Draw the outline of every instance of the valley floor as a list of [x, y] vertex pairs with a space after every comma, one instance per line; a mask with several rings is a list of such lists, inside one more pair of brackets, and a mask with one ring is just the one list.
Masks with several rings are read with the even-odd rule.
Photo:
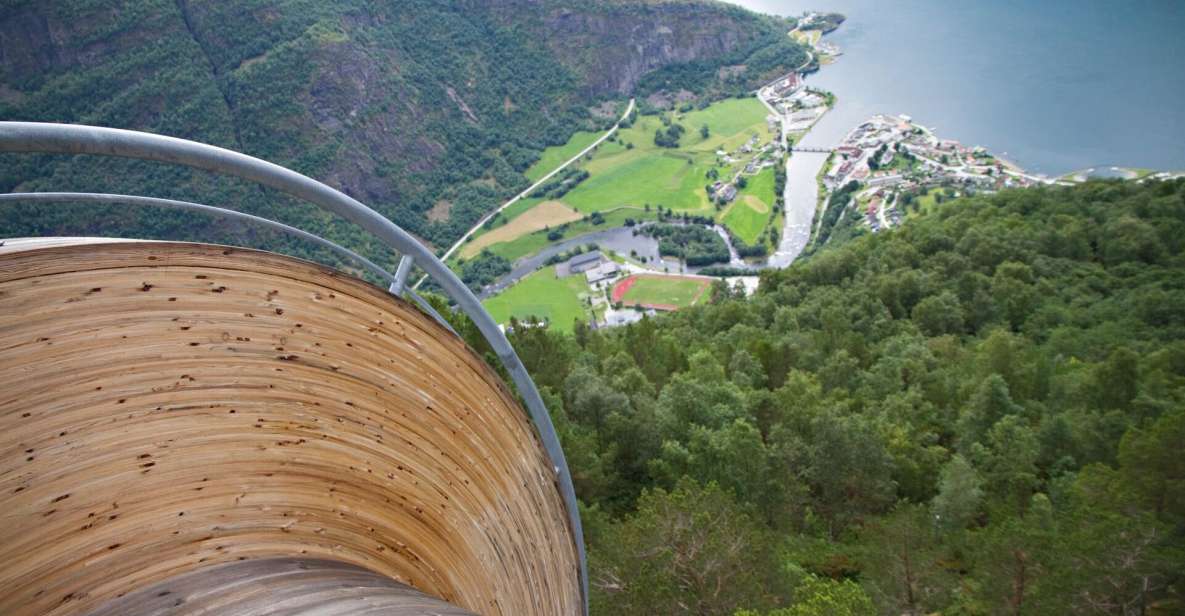
[[[747, 97], [720, 101], [699, 109], [674, 109], [647, 115], [631, 113], [621, 127], [585, 149], [569, 169], [557, 176], [558, 169], [542, 177], [560, 177], [559, 182], [538, 183], [491, 217], [455, 248], [454, 265], [491, 254], [511, 261], [512, 269], [481, 293], [499, 321], [507, 325], [511, 316], [521, 319], [534, 316], [569, 330], [568, 312], [547, 309], [516, 287], [534, 279], [561, 252], [592, 244], [602, 248], [604, 264], [620, 260], [654, 276], [676, 276], [701, 269], [660, 253], [658, 240], [633, 232], [642, 225], [660, 223], [711, 222], [730, 250], [725, 266], [746, 269], [754, 267], [739, 256], [739, 247], [761, 254], [775, 251], [783, 218], [777, 202], [776, 179], [785, 151], [779, 124], [759, 98]], [[569, 143], [547, 150], [540, 161], [558, 160], [588, 138], [578, 133]], [[562, 285], [568, 298], [593, 295], [594, 284], [587, 281], [585, 289], [572, 282]], [[586, 318], [605, 324], [620, 322], [611, 310], [595, 311], [589, 308]], [[673, 309], [689, 303], [674, 296], [641, 303]], [[673, 148], [659, 144], [661, 136], [677, 125], [682, 132]]]

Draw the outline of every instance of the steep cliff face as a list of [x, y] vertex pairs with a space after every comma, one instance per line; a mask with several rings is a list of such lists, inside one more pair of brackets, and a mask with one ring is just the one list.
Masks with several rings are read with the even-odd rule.
[[[550, 17], [547, 22], [549, 33], [555, 36], [553, 46], [578, 66], [586, 69], [586, 85], [593, 91], [626, 94], [631, 92], [641, 77], [652, 70], [671, 64], [721, 56], [737, 48], [744, 39], [752, 38], [752, 33], [743, 31], [734, 23], [707, 23], [699, 16], [684, 9], [678, 11], [641, 16], [624, 22], [611, 16], [581, 14], [571, 11], [564, 11]], [[595, 62], [589, 62], [579, 45], [572, 44], [586, 36], [594, 36], [610, 42]]]
[[[527, 180], [520, 174], [546, 145], [563, 142], [575, 129], [597, 129], [608, 120], [590, 115], [589, 106], [634, 92], [648, 73], [681, 65], [711, 76], [720, 62], [734, 63], [776, 37], [773, 23], [725, 4], [685, 1], [618, 0], [602, 3], [577, 3], [570, 0], [401, 0], [397, 2], [278, 0], [149, 0], [116, 2], [17, 0], [0, 7], [0, 118], [86, 123], [158, 132], [228, 146], [295, 168], [360, 198], [429, 242], [442, 246]], [[355, 232], [311, 210], [236, 183], [144, 163], [5, 156], [0, 165], [0, 189], [73, 189], [147, 193], [233, 206], [309, 227], [356, 247]], [[145, 234], [191, 237], [213, 230], [240, 239], [244, 232], [181, 216], [107, 211], [114, 226], [136, 223]], [[0, 235], [50, 231], [75, 233], [104, 231], [74, 215], [42, 216], [35, 226], [31, 210], [10, 210], [0, 225]], [[443, 199], [453, 204], [448, 219], [429, 221], [425, 213]]]
[[785, 33], [775, 22], [730, 5], [693, 1], [639, 2], [570, 3], [521, 0], [490, 0], [488, 5], [502, 22], [522, 21], [527, 14], [548, 48], [564, 63], [581, 75], [586, 91], [598, 95], [625, 95], [633, 92], [642, 77], [652, 71], [671, 65], [717, 60], [733, 56], [742, 60], [746, 52]]

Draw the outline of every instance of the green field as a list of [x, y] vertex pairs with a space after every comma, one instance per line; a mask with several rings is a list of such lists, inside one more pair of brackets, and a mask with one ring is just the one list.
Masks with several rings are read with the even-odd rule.
[[[599, 211], [624, 205], [641, 206], [648, 204], [699, 214], [709, 214], [713, 209], [703, 186], [709, 183], [706, 173], [715, 166], [721, 177], [730, 177], [743, 163], [717, 164], [716, 149], [735, 150], [756, 134], [762, 143], [767, 143], [771, 136], [765, 121], [768, 111], [756, 98], [726, 99], [705, 109], [674, 115], [672, 119], [687, 128], [678, 148], [669, 149], [654, 145], [654, 132], [666, 127], [658, 116], [639, 116], [633, 127], [618, 132], [619, 141], [635, 146], [630, 149], [619, 143], [607, 144], [584, 167], [592, 176], [567, 194], [563, 201], [581, 211]], [[705, 140], [698, 130], [705, 125], [709, 127], [709, 135]]]
[[543, 268], [527, 276], [500, 294], [484, 301], [483, 305], [499, 324], [508, 324], [512, 316], [521, 319], [533, 316], [546, 320], [558, 331], [571, 332], [575, 319], [587, 320], [589, 313], [584, 297], [589, 291], [584, 276], [576, 275], [560, 278], [556, 277], [555, 266]]
[[754, 176], [748, 177], [748, 185], [740, 191], [736, 200], [723, 212], [719, 220], [748, 245], [755, 245], [763, 239], [763, 234], [772, 216], [775, 201], [774, 188], [774, 170], [767, 167]]
[[[765, 121], [768, 111], [756, 98], [726, 99], [704, 109], [673, 115], [672, 120], [687, 127], [679, 148], [668, 149], [654, 145], [654, 132], [665, 127], [658, 116], [638, 116], [634, 126], [617, 131], [617, 141], [604, 143], [583, 166], [592, 176], [564, 196], [562, 201], [578, 210], [587, 212], [602, 211], [624, 206], [660, 205], [679, 211], [706, 213], [712, 209], [703, 186], [709, 182], [705, 174], [715, 166], [723, 177], [729, 177], [739, 164], [717, 166], [715, 150], [735, 150], [755, 133], [764, 144], [772, 138]], [[561, 158], [556, 152], [562, 150], [570, 154], [580, 150], [571, 142], [554, 151], [549, 147], [543, 157]], [[698, 131], [702, 125], [708, 125], [710, 135], [705, 140]], [[625, 142], [634, 145], [632, 149], [625, 147]]]
[[595, 141], [603, 133], [596, 133], [584, 131], [579, 131], [572, 136], [565, 145], [548, 147], [541, 155], [540, 159], [533, 164], [524, 174], [530, 181], [535, 182], [570, 159]]
[[[771, 136], [765, 121], [768, 110], [755, 98], [721, 100], [706, 108], [672, 116], [673, 120], [687, 127], [679, 148], [669, 149], [654, 145], [654, 132], [664, 126], [659, 116], [639, 116], [632, 127], [619, 130], [615, 142], [604, 142], [583, 166], [591, 176], [559, 200], [581, 212], [603, 212], [607, 221], [598, 227], [585, 222], [572, 224], [565, 237], [573, 237], [584, 232], [621, 225], [626, 217], [642, 220], [657, 218], [657, 206], [704, 216], [716, 216], [704, 187], [711, 181], [705, 176], [714, 166], [721, 178], [732, 177], [745, 161], [717, 165], [716, 149], [735, 151], [756, 133], [761, 143], [768, 143]], [[535, 252], [548, 244], [545, 233], [532, 233], [507, 242], [491, 245], [491, 251], [513, 260]], [[741, 229], [733, 231], [743, 238], [757, 238], [772, 214], [754, 210], [751, 214], [739, 211], [726, 224]], [[766, 180], [764, 172], [753, 178], [754, 183], [741, 194], [751, 194], [772, 206], [772, 170]], [[578, 135], [570, 143], [545, 151], [544, 158], [562, 159], [564, 151], [570, 156], [589, 142], [579, 145]], [[515, 207], [504, 212], [508, 220], [526, 210]], [[699, 130], [702, 125], [708, 125], [709, 135], [705, 140]], [[646, 204], [651, 206], [650, 212], [643, 211]]]
[[[727, 99], [713, 104], [704, 109], [689, 112], [680, 121], [689, 129], [689, 134], [684, 137], [684, 148], [690, 142], [695, 149], [711, 151], [721, 148], [732, 149], [740, 146], [754, 133], [758, 134], [761, 141], [768, 142], [771, 135], [765, 120], [770, 111], [754, 96], [741, 99]], [[701, 140], [698, 131], [701, 124], [708, 124], [711, 133], [707, 140]]]
[[[633, 281], [620, 300], [624, 306], [642, 305], [647, 306], [665, 306], [680, 308], [691, 306], [700, 298], [708, 284], [707, 280], [671, 276], [651, 275], [632, 276]], [[623, 284], [629, 284], [629, 278]]]
[[731, 205], [725, 213], [721, 221], [728, 228], [741, 240], [750, 245], [756, 245], [761, 239], [770, 215], [769, 211], [762, 213], [758, 212], [751, 206], [738, 200]]
[[[704, 188], [707, 170], [713, 166], [713, 155], [695, 157], [686, 152], [636, 147], [632, 150], [623, 150], [598, 167], [596, 158], [586, 166], [592, 176], [565, 196], [562, 201], [580, 211], [593, 212], [625, 206], [661, 205], [665, 208], [702, 214], [713, 211]], [[657, 126], [659, 121], [647, 117]], [[648, 126], [651, 122], [639, 122]]]

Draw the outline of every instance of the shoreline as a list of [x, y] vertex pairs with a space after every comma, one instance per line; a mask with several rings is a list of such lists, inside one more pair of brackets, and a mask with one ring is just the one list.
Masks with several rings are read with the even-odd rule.
[[[782, 196], [782, 228], [777, 248], [761, 264], [753, 266], [755, 271], [767, 269], [783, 269], [793, 264], [810, 245], [816, 233], [816, 220], [822, 217], [818, 203], [824, 203], [827, 195], [819, 190], [820, 186], [817, 178], [831, 155], [793, 150], [793, 145], [802, 142], [825, 116], [833, 110], [838, 98], [835, 93], [807, 86], [805, 80], [811, 63], [772, 82], [758, 90], [757, 96], [778, 118], [782, 135], [782, 142], [787, 154], [784, 166], [786, 180]], [[828, 32], [818, 31], [817, 35], [794, 36], [802, 32], [800, 23], [786, 35], [807, 46], [809, 52], [817, 61], [816, 71], [833, 62], [842, 52], [832, 44], [823, 40]], [[821, 108], [808, 123], [795, 125], [794, 116], [807, 110]], [[822, 97], [823, 105], [811, 105], [810, 94]], [[799, 200], [796, 187], [814, 194]], [[813, 19], [819, 13], [808, 13], [803, 19]], [[780, 92], [775, 89], [778, 84], [785, 84]], [[809, 209], [806, 203], [809, 199], [812, 203]]]
[[[934, 129], [913, 121], [909, 115], [894, 116], [879, 114], [850, 129], [835, 147], [830, 147], [835, 161], [828, 167], [827, 159], [807, 162], [788, 143], [786, 167], [783, 238], [777, 252], [769, 258], [766, 267], [787, 267], [825, 236], [829, 242], [831, 227], [851, 224], [844, 212], [854, 206], [867, 217], [862, 221], [873, 233], [899, 225], [905, 219], [900, 208], [907, 209], [915, 198], [937, 190], [956, 193], [993, 192], [1003, 189], [1039, 185], [1067, 185], [1094, 177], [1117, 177], [1131, 180], [1173, 176], [1162, 172], [1110, 165], [1101, 174], [1098, 167], [1055, 176], [1029, 171], [1017, 161], [995, 153], [982, 146], [967, 146], [957, 140], [940, 138]], [[835, 94], [829, 93], [829, 104], [807, 124], [796, 124], [798, 105], [791, 108], [778, 105], [789, 93], [780, 91], [780, 97], [770, 97], [771, 84], [757, 93], [768, 108], [777, 112], [787, 139], [800, 144], [825, 114], [833, 110]], [[801, 43], [808, 44], [819, 59], [820, 68], [835, 59], [821, 50], [838, 50], [825, 40], [825, 33], [811, 32], [808, 36], [797, 26], [788, 34]], [[828, 216], [830, 201], [837, 190], [855, 180], [861, 199], [851, 198], [842, 205], [845, 211]], [[799, 247], [801, 230], [791, 224], [796, 210], [804, 220], [810, 208], [809, 233]], [[829, 179], [811, 187], [803, 186], [806, 173], [801, 167], [809, 166], [816, 177]], [[806, 91], [805, 74], [783, 76], [782, 81], [796, 81]], [[818, 13], [808, 13], [802, 18], [808, 22], [819, 17]], [[896, 129], [881, 134], [880, 129], [894, 125]], [[868, 132], [874, 133], [872, 140], [865, 137]], [[805, 193], [815, 193], [810, 200]]]

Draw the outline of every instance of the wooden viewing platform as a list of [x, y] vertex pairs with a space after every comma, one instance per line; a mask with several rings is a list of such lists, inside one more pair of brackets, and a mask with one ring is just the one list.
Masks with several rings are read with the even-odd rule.
[[[581, 613], [580, 561], [554, 470], [526, 414], [493, 371], [456, 336], [406, 302], [364, 282], [309, 262], [248, 249], [187, 243], [50, 239], [10, 242], [0, 247], [0, 406], [0, 613], [8, 616], [158, 613], [151, 610], [201, 603], [225, 586], [273, 583], [285, 606], [325, 609], [380, 595], [387, 606], [425, 606], [425, 594], [459, 614], [553, 615]], [[291, 570], [292, 559], [331, 563], [312, 573]], [[241, 607], [221, 602], [221, 614], [257, 613]], [[322, 580], [284, 585], [284, 579]]]

